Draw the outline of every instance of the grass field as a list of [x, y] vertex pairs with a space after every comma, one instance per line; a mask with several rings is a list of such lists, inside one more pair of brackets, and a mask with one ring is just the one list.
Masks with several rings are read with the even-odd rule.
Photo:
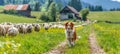
[[0, 10], [3, 10], [4, 6], [0, 6]]
[[0, 6], [0, 12], [2, 12], [4, 7], [5, 6]]
[[90, 13], [88, 17], [89, 19], [93, 20], [106, 21], [119, 22], [120, 22], [120, 11], [110, 11], [112, 12], [108, 11], [109, 12], [105, 11], [107, 12], [90, 12]]
[[95, 29], [97, 36], [98, 41], [100, 45], [105, 51], [107, 54], [112, 54], [110, 53], [115, 54], [120, 54], [120, 25], [118, 24], [113, 24], [101, 23], [97, 23], [99, 24], [94, 24]]
[[[98, 42], [99, 44], [104, 50], [107, 54], [120, 54], [120, 33], [119, 35], [120, 31], [120, 24], [110, 24], [103, 22], [99, 22], [101, 23], [97, 23], [92, 26], [94, 26], [97, 37]], [[115, 22], [120, 22], [120, 14], [119, 16], [120, 12], [118, 11], [115, 11], [111, 12], [91, 12], [88, 17], [90, 18], [88, 19], [102, 21], [107, 21], [105, 20]]]
[[[55, 29], [50, 29], [47, 31], [46, 31], [43, 29], [40, 30], [40, 32], [34, 32], [30, 34], [24, 34], [26, 35], [20, 34], [18, 36], [14, 37], [0, 37], [0, 54], [6, 53], [9, 54], [26, 54], [24, 53], [31, 54], [41, 54], [45, 52], [46, 52], [54, 47], [62, 41], [64, 41], [65, 37], [65, 35], [63, 31], [65, 30], [61, 29], [53, 28]], [[8, 44], [3, 44], [2, 42], [6, 42]]]
[[[107, 54], [120, 54], [120, 33], [119, 35], [120, 31], [120, 24], [110, 24], [102, 22], [98, 23], [97, 23], [92, 26], [94, 26], [97, 37], [98, 42], [99, 44], [104, 50]], [[88, 18], [92, 20], [105, 21], [120, 22], [120, 14], [119, 16], [120, 12], [120, 11], [114, 11], [110, 12], [90, 12], [90, 13], [88, 17]]]
[[37, 22], [36, 19], [29, 18], [21, 16], [10, 15], [6, 14], [0, 14], [0, 23], [5, 22], [20, 23], [36, 23]]
[[[8, 43], [4, 45], [3, 48], [0, 49], [0, 54], [7, 53], [12, 54], [16, 53], [14, 54], [22, 54], [26, 53], [31, 54], [40, 54], [46, 52], [50, 50], [54, 47], [61, 42], [65, 40], [65, 38], [64, 29], [56, 29], [58, 28], [47, 30], [49, 31], [46, 31], [42, 28], [40, 32], [34, 32], [30, 34], [24, 34], [26, 35], [19, 34], [18, 36], [14, 37], [0, 37], [0, 43], [4, 44], [2, 43], [5, 43], [3, 42]], [[90, 49], [88, 39], [89, 33], [90, 35], [90, 29], [92, 25], [95, 29], [95, 31], [99, 45], [102, 47], [107, 54], [120, 54], [120, 24], [109, 24], [101, 22], [99, 23], [98, 23], [91, 25], [83, 27], [81, 27], [77, 28], [77, 32], [78, 36], [81, 36], [81, 39], [76, 41], [76, 46], [71, 48], [68, 48], [68, 45], [66, 51], [65, 50], [65, 54], [90, 54]], [[38, 18], [34, 19], [33, 19], [21, 16], [17, 16], [5, 14], [0, 13], [0, 23], [5, 22], [22, 23], [36, 23], [41, 14], [40, 12], [32, 12], [32, 16], [36, 16]], [[91, 20], [105, 21], [120, 22], [120, 11], [115, 11], [111, 12], [90, 12], [90, 13], [88, 17]], [[1, 48], [1, 44], [0, 46]], [[14, 46], [15, 44], [15, 48]]]

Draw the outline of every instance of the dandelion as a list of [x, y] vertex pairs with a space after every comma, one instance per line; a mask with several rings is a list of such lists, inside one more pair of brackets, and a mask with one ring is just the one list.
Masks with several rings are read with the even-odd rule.
[[12, 44], [12, 45], [15, 49], [17, 46], [18, 45]]
[[18, 43], [17, 42], [17, 46], [20, 47], [22, 45]]
[[13, 40], [10, 42], [14, 43], [16, 41]]
[[6, 48], [10, 48], [10, 45], [9, 44], [5, 45], [8, 47]]
[[5, 51], [4, 54], [7, 54]]

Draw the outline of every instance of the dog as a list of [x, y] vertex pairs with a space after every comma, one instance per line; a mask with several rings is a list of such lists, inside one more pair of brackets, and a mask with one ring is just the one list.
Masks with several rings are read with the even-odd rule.
[[69, 47], [71, 47], [75, 45], [75, 41], [77, 38], [76, 31], [74, 27], [74, 24], [71, 22], [66, 22], [65, 25], [65, 30], [66, 38], [68, 42]]

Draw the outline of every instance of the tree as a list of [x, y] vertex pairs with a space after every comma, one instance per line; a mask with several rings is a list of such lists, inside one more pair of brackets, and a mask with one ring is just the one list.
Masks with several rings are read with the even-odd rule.
[[102, 6], [95, 6], [95, 11], [103, 11], [103, 10]]
[[69, 3], [69, 5], [73, 7], [78, 11], [79, 11], [83, 8], [82, 7], [80, 0], [71, 0]]
[[57, 3], [57, 7], [56, 7], [58, 12], [60, 12], [62, 9], [63, 5], [61, 3]]
[[85, 8], [86, 9], [81, 10], [82, 20], [86, 21], [87, 20], [87, 16], [89, 13], [89, 9]]
[[90, 11], [95, 11], [95, 9], [93, 5], [89, 5], [88, 7]]
[[49, 7], [53, 1], [54, 0], [48, 0], [48, 3], [47, 8], [49, 8]]
[[35, 7], [34, 11], [35, 10], [36, 11], [40, 11], [40, 3], [38, 2], [36, 2]]
[[27, 4], [29, 2], [27, 0], [23, 0], [23, 4]]
[[53, 2], [52, 2], [49, 8], [48, 12], [49, 16], [49, 20], [52, 21], [56, 21], [56, 15], [57, 11], [56, 8], [56, 4]]
[[4, 3], [5, 5], [10, 3], [9, 0], [4, 0]]
[[34, 0], [30, 0], [29, 2], [30, 6], [32, 9], [33, 10], [35, 10], [35, 6], [36, 2]]

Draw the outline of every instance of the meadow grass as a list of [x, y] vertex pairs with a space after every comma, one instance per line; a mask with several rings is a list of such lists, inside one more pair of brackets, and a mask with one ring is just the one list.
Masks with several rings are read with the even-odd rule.
[[[24, 34], [26, 35], [19, 34], [18, 36], [14, 37], [0, 37], [0, 41], [5, 42], [14, 40], [16, 44], [17, 43], [21, 44], [21, 45], [16, 52], [15, 49], [13, 49], [11, 50], [12, 47], [9, 47], [9, 44], [5, 45], [8, 47], [6, 48], [1, 48], [0, 50], [0, 54], [3, 54], [5, 52], [11, 54], [15, 54], [13, 53], [20, 54], [41, 54], [50, 50], [62, 41], [66, 40], [65, 39], [64, 29], [56, 29], [58, 28], [51, 29], [47, 31], [46, 31], [42, 28], [40, 32], [35, 32], [28, 34]], [[120, 41], [120, 25], [118, 24], [110, 24], [102, 23], [98, 23], [93, 25], [94, 26], [97, 37], [98, 42], [103, 49], [104, 49], [107, 54], [120, 54], [120, 43], [119, 45]], [[68, 48], [68, 45], [66, 51], [65, 50], [65, 54], [90, 54], [90, 49], [88, 41], [88, 37], [90, 33], [90, 29], [91, 25], [90, 26], [86, 26], [81, 29], [80, 27], [78, 28], [76, 28], [78, 36], [81, 36], [81, 39], [76, 41], [76, 46], [71, 48]], [[0, 23], [6, 22], [19, 23], [36, 23], [39, 18], [40, 17], [42, 13], [41, 12], [37, 12], [33, 11], [35, 12], [32, 11], [32, 16], [36, 16], [37, 17], [36, 19], [32, 19], [27, 17], [12, 15], [4, 14], [0, 13]], [[120, 21], [120, 14], [119, 16], [120, 12], [118, 11], [115, 11], [111, 12], [90, 12], [89, 16], [87, 17], [91, 20], [107, 21], [118, 22]], [[61, 21], [64, 22], [66, 22], [71, 21], [73, 20], [69, 20], [65, 21]], [[76, 22], [77, 26], [79, 23], [77, 24]], [[9, 52], [6, 52], [7, 51]]]
[[40, 17], [43, 13], [39, 11], [32, 11], [31, 15], [34, 16], [36, 16], [37, 19], [41, 18]]
[[4, 7], [5, 6], [0, 6], [0, 9], [3, 9]]
[[6, 44], [5, 46], [1, 47], [1, 43], [0, 46], [0, 53], [4, 54], [2, 53], [13, 54], [41, 54], [50, 50], [54, 47], [61, 42], [65, 40], [65, 35], [63, 31], [65, 30], [63, 29], [57, 29], [59, 28], [50, 29], [47, 31], [42, 28], [40, 32], [31, 32], [33, 33], [22, 35], [24, 34], [19, 34], [18, 36], [12, 37], [0, 37], [0, 43], [2, 42], [15, 41], [15, 43], [19, 43], [20, 44], [19, 48], [15, 49], [17, 48], [14, 49], [11, 45], [13, 44]]
[[35, 18], [31, 18], [23, 16], [16, 15], [8, 14], [0, 13], [0, 23], [5, 22], [20, 23], [39, 23], [40, 22], [39, 19], [42, 13], [42, 12], [37, 11], [39, 12], [37, 12], [33, 11], [32, 10], [31, 15], [37, 17]]
[[78, 40], [76, 42], [75, 46], [70, 48], [67, 46], [67, 48], [65, 52], [65, 54], [90, 54], [90, 48], [88, 40], [88, 37], [90, 33], [90, 26], [86, 26], [86, 27], [81, 28], [83, 29], [77, 29], [79, 30], [75, 29], [77, 30], [77, 35], [82, 37]]
[[5, 6], [0, 6], [0, 12], [2, 12], [4, 7]]
[[27, 17], [14, 15], [4, 14], [1, 13], [0, 16], [0, 23], [6, 22], [19, 23], [36, 23], [36, 19], [29, 18]]
[[97, 38], [99, 44], [104, 50], [107, 54], [120, 54], [120, 25], [118, 24], [114, 24], [100, 23], [96, 23], [98, 24], [94, 24], [94, 27], [96, 32]]
[[119, 16], [120, 12], [120, 11], [106, 11], [102, 12], [90, 12], [90, 15], [89, 13], [88, 18], [92, 20], [105, 21], [109, 21], [116, 22], [120, 22], [120, 14]]

